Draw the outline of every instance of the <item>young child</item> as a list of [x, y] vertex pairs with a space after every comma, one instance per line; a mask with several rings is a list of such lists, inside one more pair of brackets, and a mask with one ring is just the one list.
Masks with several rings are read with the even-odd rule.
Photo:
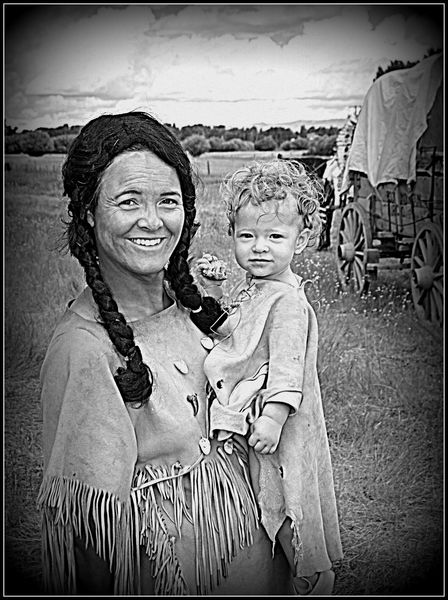
[[[279, 541], [292, 567], [296, 594], [313, 595], [331, 594], [334, 582], [332, 563], [342, 557], [342, 552], [331, 462], [317, 371], [318, 334], [316, 316], [305, 295], [305, 281], [290, 268], [293, 258], [318, 239], [320, 231], [319, 206], [319, 190], [300, 163], [276, 159], [263, 163], [254, 163], [238, 170], [222, 185], [236, 261], [247, 274], [231, 295], [227, 321], [217, 329], [213, 347], [205, 360], [204, 369], [214, 393], [210, 408], [210, 434], [225, 442], [224, 449], [231, 454], [240, 434], [248, 439], [251, 476], [261, 512], [262, 522], [273, 544]], [[213, 280], [213, 271], [204, 259], [200, 262], [203, 276]]]

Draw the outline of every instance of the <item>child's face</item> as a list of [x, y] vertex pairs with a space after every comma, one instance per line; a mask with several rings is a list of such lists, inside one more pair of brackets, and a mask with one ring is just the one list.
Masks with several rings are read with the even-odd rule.
[[253, 277], [274, 278], [290, 269], [290, 264], [294, 255], [300, 253], [307, 245], [310, 233], [309, 229], [302, 229], [302, 218], [299, 216], [294, 198], [289, 195], [281, 202], [265, 201], [262, 206], [257, 206], [250, 203], [239, 209], [236, 215], [233, 236], [235, 257], [239, 265]]

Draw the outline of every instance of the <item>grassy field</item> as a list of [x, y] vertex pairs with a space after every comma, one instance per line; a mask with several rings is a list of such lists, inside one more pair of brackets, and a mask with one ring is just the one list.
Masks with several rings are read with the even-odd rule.
[[[327, 252], [307, 251], [296, 266], [297, 272], [310, 280], [308, 291], [319, 321], [320, 335], [319, 369], [332, 458], [345, 557], [336, 567], [335, 595], [442, 595], [444, 591], [443, 477], [444, 465], [443, 330], [417, 319], [412, 304], [407, 272], [383, 271], [364, 298], [340, 292], [338, 288], [333, 247]], [[42, 476], [41, 421], [38, 372], [52, 331], [66, 304], [84, 286], [82, 273], [73, 258], [59, 251], [65, 209], [60, 179], [61, 156], [36, 159], [8, 156], [5, 187], [5, 296], [4, 509], [6, 594], [40, 594], [40, 544], [36, 497]], [[201, 249], [221, 255], [231, 267], [229, 286], [241, 275], [232, 259], [224, 219], [218, 197], [219, 178], [248, 158], [242, 155], [208, 156], [197, 161], [197, 171], [202, 180], [198, 202], [198, 216], [202, 224], [197, 237]]]

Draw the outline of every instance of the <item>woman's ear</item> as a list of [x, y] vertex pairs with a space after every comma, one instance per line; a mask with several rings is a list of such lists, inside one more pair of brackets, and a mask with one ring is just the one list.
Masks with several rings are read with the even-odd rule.
[[307, 247], [310, 237], [311, 233], [310, 229], [308, 229], [304, 228], [297, 237], [296, 243], [296, 247], [294, 251], [294, 254], [298, 255], [299, 254]]
[[94, 218], [92, 212], [89, 210], [88, 210], [86, 215], [88, 224], [93, 228], [95, 224]]

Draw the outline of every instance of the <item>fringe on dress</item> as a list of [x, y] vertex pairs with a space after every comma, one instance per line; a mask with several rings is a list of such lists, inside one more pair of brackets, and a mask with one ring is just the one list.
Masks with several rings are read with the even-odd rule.
[[[170, 468], [150, 465], [135, 473], [134, 484], [127, 502], [122, 502], [114, 494], [94, 488], [78, 480], [65, 477], [51, 477], [44, 480], [38, 498], [38, 506], [41, 510], [44, 581], [45, 588], [55, 594], [77, 594], [74, 546], [75, 535], [85, 541], [86, 548], [90, 546], [107, 563], [114, 578], [114, 595], [133, 595], [141, 593], [140, 578], [140, 548], [143, 547], [150, 562], [156, 595], [187, 595], [193, 592], [187, 588], [176, 553], [176, 537], [169, 534], [165, 519], [173, 520], [178, 537], [182, 538], [182, 526], [185, 519], [192, 524], [194, 532], [196, 594], [205, 596], [215, 589], [228, 572], [228, 566], [239, 550], [253, 543], [253, 532], [259, 526], [257, 508], [242, 458], [236, 453], [243, 475], [237, 472], [222, 449], [218, 447], [219, 456], [205, 458], [186, 474], [178, 462]], [[191, 507], [186, 504], [185, 477], [188, 477], [191, 491]], [[170, 502], [171, 516], [164, 507], [165, 502]]]

